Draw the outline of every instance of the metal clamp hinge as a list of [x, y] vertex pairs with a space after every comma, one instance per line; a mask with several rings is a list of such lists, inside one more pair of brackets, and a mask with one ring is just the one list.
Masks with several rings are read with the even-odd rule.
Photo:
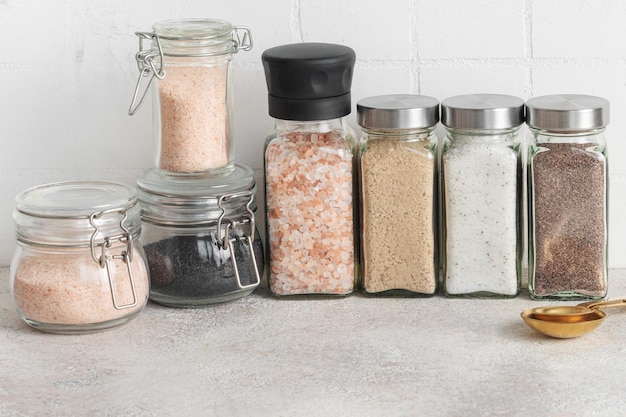
[[[165, 76], [165, 72], [163, 69], [164, 55], [159, 36], [151, 32], [135, 32], [139, 39], [139, 51], [135, 56], [140, 73], [128, 113], [132, 116], [140, 108], [144, 101], [150, 86], [155, 78], [162, 80]], [[158, 53], [153, 52], [152, 49], [143, 49], [143, 40], [153, 40], [156, 42]], [[147, 81], [142, 93], [139, 93], [142, 83], [146, 78]], [[157, 57], [158, 59], [158, 69], [157, 66]]]
[[[127, 213], [125, 209], [112, 209], [93, 213], [88, 220], [95, 230], [91, 237], [90, 243], [92, 259], [101, 267], [106, 269], [113, 303], [115, 309], [120, 310], [135, 307], [138, 303], [136, 287], [131, 265], [133, 256], [133, 242], [131, 234], [124, 224], [127, 218]], [[133, 297], [132, 303], [124, 304], [119, 304], [111, 271], [111, 260], [122, 260], [126, 267]], [[123, 233], [109, 237], [107, 235], [100, 244], [96, 244], [96, 238], [100, 231], [96, 220], [107, 214], [118, 214], [123, 216], [120, 222], [120, 227]], [[109, 254], [108, 251], [117, 242], [125, 243], [126, 249], [117, 254]], [[97, 254], [97, 247], [101, 248], [100, 255]]]
[[[257, 265], [257, 262], [253, 247], [253, 243], [255, 235], [255, 220], [254, 213], [251, 207], [253, 200], [253, 193], [250, 191], [222, 195], [218, 200], [218, 206], [222, 211], [217, 224], [217, 232], [218, 244], [224, 249], [229, 250], [234, 272], [238, 287], [242, 289], [254, 288], [260, 284], [260, 276]], [[235, 253], [234, 243], [239, 240], [245, 244], [251, 255], [255, 279], [253, 283], [245, 285], [241, 284], [241, 279]], [[248, 201], [246, 205], [247, 216], [240, 220], [235, 220], [225, 219], [226, 211], [224, 207], [224, 202], [236, 198], [241, 198], [248, 197]], [[229, 237], [232, 229], [247, 227], [242, 236]], [[223, 236], [222, 234], [222, 226], [225, 221]]]
[[234, 51], [235, 53], [240, 50], [249, 51], [252, 49], [253, 45], [252, 35], [249, 27], [243, 26], [234, 26], [233, 29], [233, 37]]

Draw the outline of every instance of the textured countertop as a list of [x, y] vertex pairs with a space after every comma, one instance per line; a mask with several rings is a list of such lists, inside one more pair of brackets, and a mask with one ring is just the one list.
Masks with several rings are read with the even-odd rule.
[[[524, 325], [518, 314], [525, 308], [548, 304], [530, 300], [525, 291], [517, 299], [499, 300], [448, 299], [441, 296], [424, 299], [368, 298], [358, 294], [343, 299], [281, 300], [270, 297], [264, 288], [239, 301], [203, 309], [186, 310], [167, 308], [151, 303], [136, 319], [122, 326], [99, 333], [76, 336], [46, 334], [30, 328], [19, 319], [13, 309], [8, 288], [8, 269], [0, 269], [0, 416], [217, 416], [361, 416], [626, 416], [626, 309], [607, 309], [607, 320], [594, 332], [577, 339], [562, 340], [546, 338]], [[611, 270], [609, 297], [626, 295], [626, 270]]]

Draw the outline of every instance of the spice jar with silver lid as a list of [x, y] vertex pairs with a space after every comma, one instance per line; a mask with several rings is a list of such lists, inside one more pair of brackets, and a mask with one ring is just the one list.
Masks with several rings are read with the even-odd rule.
[[[155, 166], [164, 171], [181, 174], [190, 174], [206, 172], [224, 172], [234, 170], [234, 145], [232, 136], [233, 104], [232, 81], [230, 63], [234, 54], [241, 50], [247, 51], [252, 48], [251, 32], [248, 28], [234, 26], [225, 21], [212, 19], [177, 19], [154, 23], [152, 32], [136, 32], [139, 39], [139, 51], [136, 58], [140, 73], [129, 113], [134, 114], [142, 103], [151, 85], [153, 101], [153, 134], [155, 138]], [[144, 50], [144, 41], [150, 42], [150, 46]]]
[[569, 300], [584, 299], [599, 299], [606, 296], [608, 287], [607, 238], [608, 227], [607, 212], [607, 162], [605, 129], [609, 122], [610, 103], [604, 98], [586, 95], [564, 94], [535, 97], [526, 102], [527, 122], [531, 132], [528, 168], [529, 229], [528, 248], [529, 270], [529, 292], [532, 298]]
[[496, 94], [472, 94], [448, 98], [442, 102], [442, 122], [447, 132], [443, 146], [441, 166], [443, 287], [447, 296], [484, 297], [514, 297], [519, 293], [521, 281], [521, 264], [523, 251], [522, 228], [522, 169], [519, 130], [524, 121], [524, 104], [522, 99], [512, 96]]
[[148, 299], [149, 287], [148, 273], [143, 251], [140, 244], [141, 226], [135, 189], [122, 184], [106, 182], [79, 181], [40, 185], [26, 190], [16, 196], [16, 207], [13, 215], [16, 227], [17, 246], [10, 267], [10, 286], [15, 307], [24, 321], [31, 326], [44, 331], [59, 333], [83, 333], [107, 328], [121, 324], [137, 315], [144, 307]]
[[137, 180], [143, 231], [142, 241], [149, 266], [151, 283], [150, 299], [161, 304], [174, 307], [197, 307], [234, 300], [248, 295], [259, 285], [264, 266], [263, 246], [255, 224], [256, 198], [256, 187], [252, 170], [245, 166], [236, 164], [234, 170], [228, 174], [191, 177], [183, 177], [167, 175], [153, 168], [144, 172]]
[[431, 97], [415, 95], [399, 94], [368, 97], [357, 102], [358, 122], [362, 129], [359, 150], [361, 205], [361, 272], [363, 289], [369, 294], [434, 295], [437, 289], [438, 274], [437, 227], [437, 177], [436, 156], [437, 140], [434, 131], [439, 119], [439, 101]]
[[266, 139], [264, 152], [267, 238], [269, 258], [269, 284], [273, 294], [279, 296], [316, 295], [347, 295], [354, 291], [357, 274], [356, 218], [357, 212], [354, 199], [356, 181], [354, 152], [356, 136], [345, 120], [351, 109], [350, 91], [355, 54], [351, 48], [341, 45], [321, 43], [299, 43], [270, 48], [262, 54], [268, 90], [269, 113], [275, 120], [275, 128]]

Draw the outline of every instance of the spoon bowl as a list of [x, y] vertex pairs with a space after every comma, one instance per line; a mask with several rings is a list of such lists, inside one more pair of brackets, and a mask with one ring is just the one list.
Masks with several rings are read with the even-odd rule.
[[533, 308], [525, 310], [521, 313], [521, 317], [528, 326], [539, 332], [552, 337], [565, 339], [578, 337], [594, 329], [602, 323], [606, 315], [603, 311], [582, 307], [575, 306], [573, 307], [553, 307]]

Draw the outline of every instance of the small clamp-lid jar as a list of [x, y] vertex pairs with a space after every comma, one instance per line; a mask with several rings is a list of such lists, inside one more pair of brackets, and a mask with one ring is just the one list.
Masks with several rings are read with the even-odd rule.
[[362, 129], [359, 151], [361, 199], [361, 244], [362, 286], [366, 292], [381, 294], [433, 295], [437, 289], [438, 274], [437, 249], [437, 181], [436, 156], [437, 140], [434, 131], [439, 119], [439, 101], [431, 97], [414, 95], [399, 94], [370, 97], [357, 102], [358, 122]]
[[609, 122], [610, 103], [604, 98], [585, 95], [564, 94], [536, 97], [527, 101], [527, 123], [532, 134], [529, 152], [528, 179], [529, 217], [529, 292], [532, 298], [569, 300], [584, 299], [600, 299], [606, 295], [608, 287], [607, 244], [608, 239], [607, 208], [607, 163], [605, 129]]
[[521, 265], [523, 249], [522, 232], [522, 179], [521, 146], [519, 130], [524, 122], [524, 101], [518, 97], [496, 94], [469, 94], [449, 98], [441, 102], [442, 109], [441, 120], [447, 131], [443, 146], [441, 166], [442, 190], [442, 258], [444, 293], [449, 296], [484, 297], [514, 297], [519, 293], [521, 281]]
[[[153, 84], [153, 133], [155, 137], [155, 166], [162, 170], [182, 174], [188, 173], [229, 171], [234, 168], [234, 145], [232, 135], [232, 83], [230, 65], [232, 55], [240, 50], [249, 51], [252, 47], [251, 31], [245, 27], [236, 27], [225, 21], [210, 19], [181, 19], [163, 21], [153, 24], [153, 32], [136, 32], [139, 39], [139, 49], [136, 58], [140, 73], [129, 114], [134, 114], [142, 103], [149, 88]], [[150, 49], [144, 49], [143, 41], [151, 41]]]
[[248, 295], [259, 285], [264, 266], [263, 248], [254, 217], [256, 209], [256, 187], [252, 170], [245, 166], [236, 164], [234, 170], [228, 174], [184, 178], [166, 175], [152, 167], [137, 179], [143, 231], [142, 241], [149, 266], [151, 283], [150, 299], [161, 304], [174, 307], [196, 307], [234, 300]]
[[147, 302], [149, 290], [149, 279], [143, 252], [139, 243], [141, 227], [135, 189], [122, 184], [103, 182], [79, 182], [40, 185], [26, 190], [16, 196], [16, 206], [13, 215], [15, 221], [17, 244], [10, 268], [10, 284], [15, 307], [26, 323], [41, 330], [59, 333], [82, 333], [111, 327], [125, 322], [141, 311]]
[[354, 155], [355, 135], [344, 119], [351, 112], [351, 97], [350, 92], [355, 53], [351, 48], [342, 45], [319, 43], [301, 43], [279, 46], [266, 50], [262, 56], [268, 89], [269, 115], [275, 118], [275, 128], [266, 139], [264, 156], [268, 254], [269, 252], [269, 285], [274, 295], [281, 296], [303, 295], [345, 295], [353, 292], [357, 273], [356, 265], [355, 212], [354, 196], [355, 184]]

